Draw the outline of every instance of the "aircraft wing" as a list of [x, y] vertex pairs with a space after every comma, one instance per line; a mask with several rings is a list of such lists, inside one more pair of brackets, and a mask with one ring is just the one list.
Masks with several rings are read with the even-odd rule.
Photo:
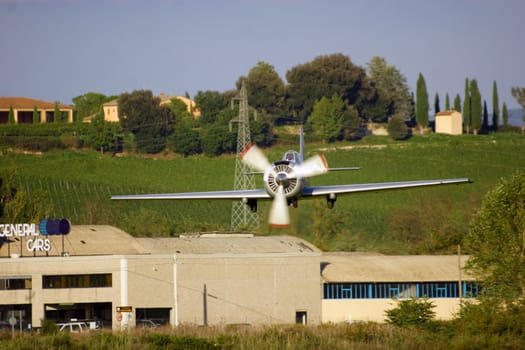
[[269, 199], [271, 198], [264, 189], [256, 189], [254, 190], [235, 190], [221, 191], [199, 192], [174, 193], [154, 194], [119, 195], [110, 196], [112, 200], [179, 200], [190, 199], [199, 200], [197, 199], [206, 200], [216, 200], [221, 199], [225, 200], [232, 199], [230, 200], [241, 199]]
[[306, 187], [303, 189], [302, 196], [306, 197], [311, 196], [318, 196], [334, 194], [344, 194], [364, 192], [368, 192], [416, 187], [432, 186], [450, 184], [467, 183], [471, 181], [467, 178], [457, 178], [453, 179], [422, 180], [415, 181], [393, 182], [357, 184], [327, 186], [318, 186]]

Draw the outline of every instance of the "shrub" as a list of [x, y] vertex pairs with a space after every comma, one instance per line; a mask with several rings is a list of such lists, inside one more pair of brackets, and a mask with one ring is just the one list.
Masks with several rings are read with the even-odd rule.
[[398, 301], [398, 306], [392, 309], [386, 310], [387, 322], [394, 325], [403, 327], [423, 324], [433, 319], [436, 313], [431, 309], [436, 308], [434, 304], [426, 299], [411, 298], [409, 299]]
[[402, 140], [406, 139], [409, 135], [408, 129], [405, 123], [403, 116], [400, 114], [395, 114], [390, 120], [387, 127], [388, 132], [391, 137], [395, 140]]

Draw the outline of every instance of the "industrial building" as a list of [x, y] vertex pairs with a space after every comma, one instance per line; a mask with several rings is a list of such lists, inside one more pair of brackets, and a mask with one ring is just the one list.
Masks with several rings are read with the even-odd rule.
[[168, 238], [135, 238], [112, 226], [73, 226], [69, 235], [43, 237], [34, 226], [0, 225], [0, 324], [5, 324], [14, 316], [22, 319], [23, 326], [39, 327], [43, 318], [63, 322], [71, 319], [100, 321], [103, 326], [119, 329], [149, 320], [172, 325], [243, 324], [255, 325], [266, 324], [345, 322], [354, 320], [383, 321], [385, 308], [390, 306], [393, 297], [427, 296], [436, 301], [439, 318], [450, 318], [459, 305], [460, 289], [465, 297], [472, 289], [471, 278], [460, 271], [467, 257], [447, 256], [417, 256], [391, 257], [380, 255], [341, 253], [324, 253], [311, 244], [297, 237], [285, 236], [256, 236], [249, 234], [199, 234]]

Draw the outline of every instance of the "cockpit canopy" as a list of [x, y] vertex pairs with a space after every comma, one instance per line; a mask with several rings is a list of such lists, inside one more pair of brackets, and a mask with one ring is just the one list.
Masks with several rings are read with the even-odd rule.
[[298, 164], [302, 162], [302, 158], [300, 154], [298, 152], [290, 150], [290, 151], [285, 152], [284, 156], [283, 156], [282, 160], [285, 161], [294, 162], [292, 163]]

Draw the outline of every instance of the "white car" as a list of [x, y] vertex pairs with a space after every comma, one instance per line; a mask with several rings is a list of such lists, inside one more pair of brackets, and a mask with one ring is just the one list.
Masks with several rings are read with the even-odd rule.
[[90, 330], [85, 322], [68, 322], [66, 323], [58, 323], [57, 326], [60, 332], [61, 331], [73, 333], [82, 333], [87, 332]]

